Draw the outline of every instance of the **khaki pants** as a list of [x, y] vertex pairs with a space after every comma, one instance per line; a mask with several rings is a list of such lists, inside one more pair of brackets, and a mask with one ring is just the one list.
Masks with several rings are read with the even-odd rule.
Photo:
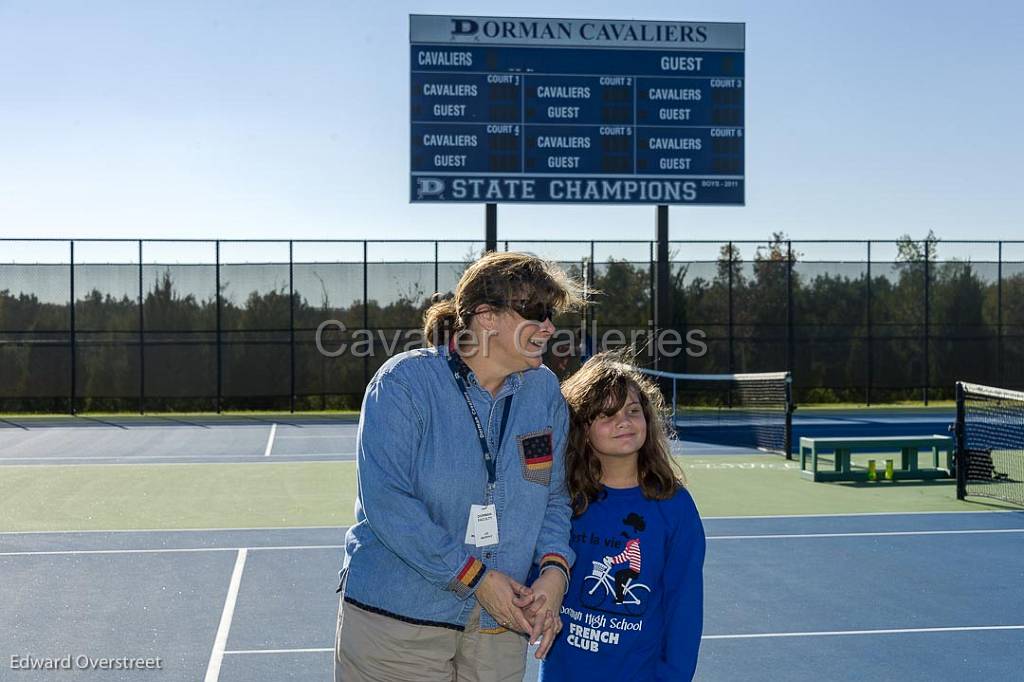
[[335, 651], [335, 682], [521, 682], [525, 671], [526, 637], [507, 630], [499, 634], [482, 634], [479, 629], [479, 604], [474, 608], [465, 631], [433, 626], [417, 625], [367, 611], [342, 600], [339, 606]]

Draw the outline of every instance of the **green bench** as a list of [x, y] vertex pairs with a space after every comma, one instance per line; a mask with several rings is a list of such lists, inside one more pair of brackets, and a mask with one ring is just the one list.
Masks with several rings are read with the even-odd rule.
[[[878, 480], [883, 480], [885, 473], [885, 460], [899, 455], [899, 463], [894, 469], [895, 480], [914, 479], [936, 479], [953, 477], [953, 459], [954, 445], [952, 436], [933, 435], [929, 436], [861, 437], [840, 438], [836, 437], [816, 438], [800, 437], [800, 453], [801, 475], [810, 481], [868, 481], [867, 469], [852, 470], [851, 455], [855, 452], [876, 454]], [[818, 470], [819, 454], [833, 452], [834, 460], [830, 469]], [[932, 468], [919, 467], [918, 456], [921, 451], [932, 452]], [[940, 452], [944, 455], [940, 467]]]

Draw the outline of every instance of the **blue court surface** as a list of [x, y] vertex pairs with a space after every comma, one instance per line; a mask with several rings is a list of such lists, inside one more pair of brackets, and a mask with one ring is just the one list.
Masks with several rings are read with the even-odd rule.
[[[705, 634], [697, 676], [698, 680], [901, 680], [1020, 680], [1024, 633], [1024, 512], [969, 512], [965, 513], [708, 518]], [[17, 676], [10, 668], [13, 656], [160, 657], [163, 680], [330, 680], [343, 528], [234, 530], [19, 533], [0, 533], [0, 679], [93, 680], [145, 679], [146, 672], [38, 672]]]
[[[260, 417], [230, 416], [184, 417], [157, 416], [105, 418], [83, 417], [15, 418], [0, 419], [0, 464], [87, 464], [316, 461], [354, 460], [357, 428], [355, 416], [281, 415]], [[796, 452], [800, 436], [870, 436], [947, 434], [955, 415], [949, 410], [890, 410], [880, 409], [797, 411], [793, 418], [793, 448]], [[720, 445], [693, 441], [683, 427], [673, 449], [680, 454], [700, 455], [731, 454], [748, 455], [755, 451], [732, 444]]]
[[800, 436], [817, 437], [838, 437], [916, 435], [948, 435], [956, 417], [955, 409], [933, 408], [903, 409], [879, 408], [861, 408], [853, 410], [795, 410], [793, 417], [793, 442], [798, 443]]
[[354, 460], [357, 426], [356, 417], [295, 415], [282, 414], [264, 417], [225, 416], [170, 417], [157, 416], [96, 418], [92, 417], [10, 418], [0, 419], [0, 464], [126, 464], [215, 463]]

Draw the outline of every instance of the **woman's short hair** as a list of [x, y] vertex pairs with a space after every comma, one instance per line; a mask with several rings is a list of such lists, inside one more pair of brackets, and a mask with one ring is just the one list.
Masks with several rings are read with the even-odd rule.
[[470, 318], [480, 305], [484, 304], [501, 309], [514, 300], [525, 300], [547, 304], [559, 312], [576, 309], [582, 305], [581, 287], [558, 266], [531, 254], [516, 252], [490, 252], [471, 264], [462, 275], [452, 296], [434, 294], [431, 305], [424, 314], [424, 335], [430, 345], [445, 345], [453, 335], [468, 327]]

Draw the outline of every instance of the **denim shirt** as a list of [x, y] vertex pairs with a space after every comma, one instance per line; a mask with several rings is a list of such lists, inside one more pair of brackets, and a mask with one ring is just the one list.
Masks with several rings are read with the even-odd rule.
[[[356, 523], [347, 531], [342, 580], [346, 602], [413, 623], [463, 629], [476, 602], [474, 592], [488, 570], [495, 569], [525, 585], [532, 566], [557, 568], [567, 573], [575, 557], [569, 545], [571, 511], [564, 479], [564, 455], [568, 429], [568, 411], [554, 374], [545, 366], [510, 375], [493, 398], [464, 365], [468, 392], [478, 413], [496, 463], [494, 491], [489, 495], [487, 471], [478, 434], [464, 397], [449, 367], [447, 347], [412, 350], [389, 359], [374, 375], [364, 395], [357, 440], [358, 493], [355, 506]], [[499, 543], [484, 547], [465, 542], [471, 505], [495, 504]], [[483, 633], [504, 631], [485, 610], [479, 623]], [[513, 400], [501, 444], [497, 441], [507, 400]]]

